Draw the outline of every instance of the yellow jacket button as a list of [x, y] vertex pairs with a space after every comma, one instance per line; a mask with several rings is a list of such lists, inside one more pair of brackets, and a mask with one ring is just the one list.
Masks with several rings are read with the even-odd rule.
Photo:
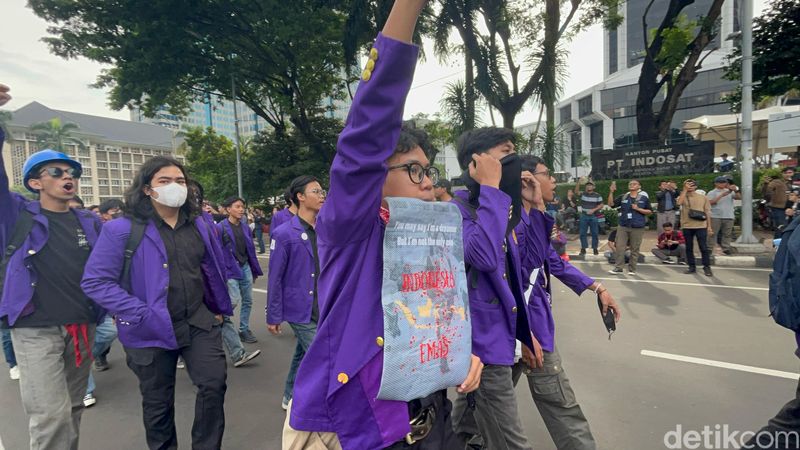
[[36, 251], [32, 249], [28, 251], [29, 256], [30, 255], [32, 255], [36, 254]]
[[367, 70], [373, 70], [375, 66], [375, 61], [370, 59], [370, 60], [367, 61], [365, 68]]
[[362, 73], [362, 80], [366, 82], [367, 80], [368, 82], [371, 77], [371, 71], [367, 69], [365, 69]]
[[168, 264], [166, 263], [164, 263], [163, 266], [164, 269], [167, 269], [168, 268]]
[[369, 59], [375, 61], [377, 61], [378, 57], [378, 50], [375, 48], [371, 48], [369, 55]]
[[384, 339], [380, 336], [376, 338], [376, 343], [377, 345], [382, 347], [384, 344]]
[[337, 379], [341, 384], [346, 384], [349, 380], [349, 378], [347, 374], [343, 373], [339, 373]]

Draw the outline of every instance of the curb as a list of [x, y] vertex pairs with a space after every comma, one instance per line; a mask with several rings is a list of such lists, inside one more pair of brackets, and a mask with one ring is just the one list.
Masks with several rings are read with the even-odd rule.
[[[712, 265], [722, 267], [757, 268], [772, 268], [774, 256], [766, 255], [718, 256], [712, 256]], [[569, 254], [569, 259], [574, 260], [592, 262], [608, 262], [604, 255], [591, 255]], [[640, 255], [639, 262], [646, 264], [660, 264], [661, 260], [655, 256], [649, 255]]]

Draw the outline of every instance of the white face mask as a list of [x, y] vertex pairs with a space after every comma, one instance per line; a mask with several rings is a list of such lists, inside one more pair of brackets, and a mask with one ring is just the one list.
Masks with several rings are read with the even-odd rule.
[[176, 208], [183, 206], [186, 201], [188, 191], [186, 186], [174, 182], [167, 185], [150, 188], [158, 194], [158, 198], [150, 196], [155, 201], [165, 206]]

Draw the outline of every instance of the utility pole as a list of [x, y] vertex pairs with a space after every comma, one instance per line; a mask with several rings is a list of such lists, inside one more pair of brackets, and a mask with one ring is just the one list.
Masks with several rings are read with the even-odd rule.
[[752, 32], [753, 0], [742, 0], [741, 40], [742, 60], [742, 95], [741, 108], [742, 112], [741, 173], [742, 182], [741, 235], [737, 240], [737, 244], [757, 244], [760, 242], [752, 235], [753, 223], [753, 209], [752, 205], [753, 191], [752, 118], [752, 88], [753, 84], [752, 75]]
[[241, 148], [240, 143], [239, 122], [237, 106], [235, 77], [232, 70], [231, 77], [231, 95], [233, 104], [235, 135], [235, 145], [236, 163], [237, 179], [238, 197], [244, 199], [243, 192], [243, 188], [241, 164]]

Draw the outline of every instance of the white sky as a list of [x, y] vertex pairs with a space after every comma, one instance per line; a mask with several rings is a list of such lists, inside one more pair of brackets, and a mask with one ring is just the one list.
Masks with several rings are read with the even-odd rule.
[[[33, 14], [26, 6], [26, 0], [3, 0], [3, 22], [0, 31], [0, 82], [11, 86], [13, 99], [5, 108], [15, 109], [35, 100], [51, 108], [124, 119], [130, 118], [127, 110], [113, 111], [107, 106], [106, 91], [89, 88], [101, 70], [101, 65], [84, 59], [66, 60], [50, 54], [47, 47], [40, 39], [46, 36], [47, 23]], [[407, 117], [420, 112], [430, 114], [439, 112], [439, 100], [446, 84], [460, 78], [463, 71], [462, 57], [457, 55], [446, 65], [440, 64], [432, 54], [432, 48], [428, 45], [429, 55], [427, 60], [418, 64], [414, 82], [408, 99], [405, 113]], [[603, 43], [602, 28], [597, 25], [580, 34], [574, 41], [565, 47], [570, 51], [567, 62], [568, 77], [565, 83], [563, 97], [567, 97], [592, 86], [602, 80]], [[528, 106], [516, 117], [515, 126], [535, 121], [538, 113]], [[754, 15], [759, 15], [766, 0], [755, 0]], [[488, 113], [483, 121], [489, 123]], [[496, 120], [501, 120], [496, 113]]]

